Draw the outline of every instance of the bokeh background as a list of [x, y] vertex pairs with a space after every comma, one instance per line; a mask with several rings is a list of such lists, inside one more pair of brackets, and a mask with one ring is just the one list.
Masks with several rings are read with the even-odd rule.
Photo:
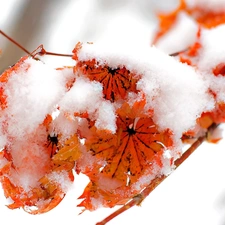
[[[178, 4], [178, 0], [35, 0], [0, 0], [0, 29], [12, 37], [31, 52], [41, 44], [49, 51], [63, 53], [71, 53], [75, 45], [79, 41], [83, 42], [88, 41], [92, 42], [105, 41], [111, 42], [120, 41], [133, 44], [146, 42], [150, 44], [153, 32], [157, 24], [156, 13], [173, 9]], [[205, 143], [176, 171], [168, 178], [144, 201], [140, 207], [134, 207], [110, 222], [109, 225], [123, 225], [127, 224], [152, 225], [225, 225], [225, 143], [223, 140], [217, 145]], [[77, 225], [94, 225], [116, 209], [100, 209], [95, 212], [85, 212], [79, 216], [81, 209], [75, 207], [80, 202], [76, 199], [81, 193], [88, 181], [85, 176], [76, 176], [74, 185], [60, 205], [46, 214], [33, 216], [26, 213], [20, 209], [11, 211], [5, 206], [7, 202], [0, 188], [0, 224], [4, 223], [9, 225], [20, 224], [28, 225], [45, 224], [61, 225], [66, 223]], [[0, 35], [0, 48], [2, 52], [0, 58], [0, 73], [12, 65], [25, 53]], [[73, 64], [72, 60], [53, 56], [44, 58], [45, 63], [50, 63], [56, 66], [69, 65]]]
[[[36, 1], [32, 0], [0, 0], [0, 7], [1, 11], [0, 20], [0, 28], [6, 33], [12, 37], [31, 52], [41, 44], [43, 44], [46, 50], [56, 52], [67, 53], [71, 53], [75, 45], [79, 41], [98, 41], [105, 39], [112, 41], [118, 40], [131, 41], [136, 41], [141, 38], [150, 43], [152, 29], [156, 24], [156, 13], [160, 10], [166, 10], [174, 8], [178, 4], [178, 0], [40, 0]], [[19, 48], [8, 41], [4, 37], [0, 36], [0, 47], [3, 52], [1, 56], [0, 67], [1, 70], [15, 63], [24, 53]], [[56, 57], [53, 61], [57, 61]], [[60, 59], [58, 62], [64, 60]]]

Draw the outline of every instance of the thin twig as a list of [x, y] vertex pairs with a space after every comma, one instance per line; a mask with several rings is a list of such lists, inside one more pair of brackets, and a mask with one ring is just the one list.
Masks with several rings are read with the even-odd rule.
[[[6, 34], [1, 30], [0, 29], [0, 34], [1, 34], [14, 44], [21, 49], [26, 53], [34, 59], [37, 54], [42, 55], [49, 55], [56, 56], [67, 57], [71, 57], [74, 55], [70, 54], [65, 54], [50, 52], [46, 51], [43, 47], [43, 45], [40, 45], [36, 50], [31, 53], [20, 44], [16, 41]], [[37, 49], [40, 49], [41, 48], [40, 52], [37, 52]]]
[[185, 50], [177, 52], [176, 52], [168, 55], [174, 57], [179, 55], [180, 54], [185, 52], [189, 49], [185, 49]]
[[6, 34], [1, 30], [0, 29], [0, 33], [10, 41], [15, 44], [15, 45], [21, 49], [26, 53], [31, 56], [32, 56], [30, 52], [21, 45]]
[[100, 222], [96, 223], [96, 225], [104, 225], [110, 221], [114, 218], [121, 214], [125, 211], [131, 208], [136, 205], [140, 205], [143, 200], [166, 178], [166, 176], [164, 175], [160, 177], [158, 177], [152, 180], [150, 185], [148, 185], [141, 193], [137, 195], [131, 200], [123, 206], [110, 215]]
[[[100, 222], [96, 223], [96, 225], [105, 225], [105, 224], [125, 211], [136, 205], [140, 205], [143, 200], [168, 176], [163, 175], [159, 177], [157, 177], [151, 181], [151, 183], [143, 190], [137, 195], [132, 198], [134, 199], [131, 200], [123, 206], [110, 215]], [[185, 152], [181, 157], [174, 162], [176, 169], [196, 150], [207, 138], [209, 132], [213, 132], [217, 126], [216, 124], [213, 124], [208, 130], [205, 135], [198, 138]]]
[[207, 136], [202, 136], [200, 137], [189, 147], [187, 151], [184, 152], [181, 157], [177, 159], [174, 163], [177, 169], [193, 152], [205, 141], [206, 137]]

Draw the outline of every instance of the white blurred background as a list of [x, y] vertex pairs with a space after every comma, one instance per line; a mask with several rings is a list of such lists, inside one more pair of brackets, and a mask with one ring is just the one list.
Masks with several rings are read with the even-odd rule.
[[[12, 37], [31, 52], [41, 44], [43, 44], [46, 50], [55, 52], [66, 53], [71, 53], [75, 45], [78, 41], [89, 42], [105, 40], [113, 41], [120, 40], [128, 42], [141, 40], [150, 43], [152, 29], [156, 22], [155, 12], [162, 10], [174, 8], [177, 3], [178, 5], [178, 0], [40, 0], [36, 1], [30, 0], [0, 0], [0, 7], [1, 11], [0, 22], [0, 28], [6, 33]], [[24, 53], [18, 48], [4, 38], [0, 36], [0, 47], [3, 52], [0, 63], [0, 69], [4, 68], [15, 63]], [[64, 59], [54, 58], [53, 61], [60, 62]]]
[[[0, 29], [12, 37], [31, 52], [42, 43], [47, 51], [63, 53], [71, 53], [75, 45], [79, 41], [83, 42], [88, 41], [94, 42], [107, 40], [108, 42], [121, 41], [132, 44], [143, 43], [150, 44], [153, 30], [157, 24], [156, 12], [172, 9], [178, 4], [178, 0], [35, 0], [0, 0]], [[143, 203], [141, 207], [134, 207], [110, 222], [109, 225], [137, 224], [144, 225], [225, 225], [225, 140], [216, 145], [204, 144], [179, 168], [156, 189]], [[82, 176], [76, 176], [73, 188], [67, 195], [60, 205], [46, 214], [33, 216], [26, 213], [22, 209], [10, 210], [5, 206], [6, 202], [2, 190], [0, 194], [0, 224], [4, 223], [9, 225], [20, 224], [28, 225], [45, 224], [61, 225], [67, 223], [78, 225], [93, 225], [114, 211], [116, 209], [100, 209], [95, 212], [85, 212], [79, 216], [80, 209], [75, 207], [79, 202], [77, 198], [82, 192], [87, 182], [86, 178]], [[2, 52], [0, 59], [0, 73], [26, 54], [0, 35], [0, 48]], [[70, 59], [52, 57], [46, 57], [46, 63], [51, 63], [58, 66], [73, 64]]]

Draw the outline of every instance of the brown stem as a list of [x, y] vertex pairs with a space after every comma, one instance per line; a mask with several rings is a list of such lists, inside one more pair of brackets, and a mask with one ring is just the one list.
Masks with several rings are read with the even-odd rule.
[[[123, 206], [110, 215], [100, 222], [96, 223], [96, 225], [105, 225], [105, 224], [125, 211], [136, 205], [140, 205], [143, 200], [168, 176], [163, 175], [159, 177], [157, 177], [151, 181], [151, 183], [143, 190], [137, 195], [132, 198], [134, 199], [131, 200]], [[216, 124], [213, 124], [208, 130], [205, 135], [198, 138], [185, 152], [181, 157], [174, 162], [174, 163], [177, 169], [196, 149], [207, 139], [207, 137], [209, 132], [213, 132], [217, 126]]]
[[15, 45], [21, 49], [26, 53], [31, 56], [32, 56], [31, 53], [27, 50], [21, 45], [6, 34], [1, 30], [0, 29], [0, 33], [10, 41], [15, 44]]
[[181, 157], [177, 159], [174, 163], [176, 167], [176, 168], [180, 166], [195, 150], [205, 141], [206, 137], [207, 136], [201, 136], [203, 137], [199, 137], [190, 147], [191, 148], [187, 148], [189, 149], [183, 153]]
[[177, 52], [170, 54], [168, 55], [170, 56], [174, 56], [172, 57], [179, 55], [179, 54], [184, 52], [188, 50], [186, 48], [185, 50]]
[[[66, 54], [56, 53], [46, 51], [43, 47], [43, 45], [40, 45], [37, 49], [31, 53], [21, 45], [13, 39], [6, 34], [1, 30], [0, 29], [0, 34], [1, 34], [14, 44], [21, 49], [26, 53], [34, 59], [37, 54], [42, 55], [47, 55], [58, 56], [67, 57], [71, 57], [74, 55], [70, 54]], [[39, 52], [36, 50], [40, 49], [42, 49]]]
[[160, 177], [157, 177], [151, 181], [151, 184], [149, 185], [142, 191], [131, 200], [123, 206], [110, 215], [100, 222], [96, 223], [96, 225], [104, 225], [108, 222], [112, 220], [114, 218], [121, 214], [125, 211], [136, 205], [140, 205], [143, 200], [166, 178], [166, 176], [164, 175]]

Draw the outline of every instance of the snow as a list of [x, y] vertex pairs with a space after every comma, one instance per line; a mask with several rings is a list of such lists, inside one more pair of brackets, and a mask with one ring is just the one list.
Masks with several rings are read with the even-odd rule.
[[[212, 110], [214, 106], [214, 101], [208, 93], [208, 83], [203, 81], [201, 74], [197, 73], [194, 68], [182, 63], [178, 62], [175, 58], [171, 57], [154, 47], [147, 47], [143, 48], [138, 45], [138, 49], [135, 49], [135, 46], [128, 48], [122, 44], [108, 45], [98, 43], [96, 44], [89, 44], [87, 43], [82, 45], [81, 49], [78, 53], [78, 59], [81, 61], [86, 61], [96, 59], [99, 65], [107, 65], [113, 68], [123, 67], [124, 66], [132, 72], [141, 76], [141, 78], [137, 84], [137, 89], [143, 92], [147, 98], [147, 107], [150, 109], [154, 109], [154, 121], [162, 131], [167, 128], [171, 129], [175, 136], [175, 143], [181, 137], [183, 132], [187, 131], [195, 126], [196, 120], [201, 114], [203, 112]], [[190, 107], [186, 107], [187, 103]]]
[[66, 111], [70, 113], [78, 112], [79, 113], [83, 113], [87, 111], [92, 114], [99, 106], [102, 99], [102, 87], [100, 83], [87, 81], [87, 79], [78, 77], [75, 83], [71, 89], [70, 89], [59, 103], [60, 109]]
[[[203, 112], [212, 110], [214, 106], [214, 102], [212, 98], [208, 93], [208, 84], [204, 82], [200, 74], [195, 71], [195, 69], [185, 64], [183, 64], [154, 47], [144, 47], [137, 45], [130, 48], [119, 43], [115, 45], [103, 44], [98, 43], [94, 44], [84, 43], [78, 53], [78, 59], [81, 61], [86, 61], [94, 59], [101, 65], [107, 65], [112, 68], [125, 67], [133, 73], [140, 75], [141, 77], [137, 84], [137, 88], [139, 91], [144, 93], [147, 98], [147, 105], [148, 109], [154, 109], [154, 121], [159, 127], [159, 129], [163, 130], [168, 128], [171, 129], [175, 136], [175, 143], [182, 135], [182, 134], [195, 126], [196, 120], [201, 114]], [[190, 107], [186, 107], [187, 103]]]
[[100, 129], [105, 129], [110, 131], [114, 133], [116, 131], [115, 118], [116, 118], [115, 113], [114, 107], [107, 101], [103, 99], [102, 86], [99, 82], [94, 81], [90, 81], [86, 78], [82, 77], [77, 77], [75, 82], [73, 86], [65, 95], [59, 103], [58, 103], [61, 110], [70, 114], [77, 113], [81, 114], [87, 112], [92, 120], [96, 120], [95, 125]]
[[96, 123], [95, 121], [95, 125], [98, 129], [102, 130], [101, 129], [109, 130], [111, 133], [115, 133], [117, 128], [116, 125], [116, 118], [115, 109], [113, 105], [108, 101], [103, 101], [100, 105], [98, 109], [98, 113]]
[[60, 71], [54, 69], [38, 61], [31, 58], [24, 61], [18, 73], [13, 73], [10, 77], [7, 83], [2, 85], [4, 92], [7, 97], [7, 109], [3, 112], [1, 112], [1, 120], [7, 119], [9, 125], [7, 131], [9, 136], [23, 137], [28, 134], [34, 131], [38, 125], [42, 123], [46, 115], [53, 110], [57, 102], [57, 99], [59, 99], [64, 95], [66, 90], [65, 85], [65, 80]]
[[[36, 132], [36, 128], [41, 124], [49, 111], [54, 113], [58, 106], [60, 113], [56, 117], [52, 126], [52, 132], [63, 133], [64, 137], [72, 134], [84, 121], [73, 116], [74, 112], [82, 113], [87, 111], [93, 119], [97, 119], [95, 125], [100, 129], [105, 129], [115, 132], [116, 128], [115, 122], [116, 118], [114, 105], [103, 99], [102, 88], [101, 84], [76, 75], [76, 80], [71, 89], [67, 89], [67, 84], [73, 77], [69, 71], [62, 70], [55, 70], [40, 62], [29, 59], [24, 63], [29, 66], [28, 73], [22, 68], [19, 74], [13, 74], [4, 88], [7, 96], [8, 107], [1, 115], [1, 121], [9, 121], [7, 129], [8, 134], [6, 138], [2, 129], [1, 146], [10, 140], [12, 145], [12, 151], [16, 165], [23, 165], [19, 175], [13, 178], [15, 182], [20, 183], [27, 191], [41, 177], [43, 171], [33, 167], [33, 162], [27, 163], [27, 156], [31, 155], [44, 163], [38, 165], [39, 169], [46, 165], [47, 157], [39, 143], [43, 142], [46, 130]], [[103, 66], [106, 62], [112, 69], [122, 65], [141, 76], [138, 85], [138, 90], [143, 92], [147, 98], [147, 108], [154, 108], [154, 120], [161, 129], [170, 128], [174, 134], [174, 139], [178, 142], [183, 132], [194, 127], [196, 120], [203, 111], [211, 110], [214, 106], [214, 101], [207, 92], [209, 87], [218, 92], [218, 100], [225, 100], [223, 84], [223, 77], [211, 78], [208, 73], [216, 64], [217, 60], [223, 61], [223, 55], [222, 40], [219, 36], [224, 28], [212, 30], [211, 36], [205, 30], [202, 35], [203, 50], [201, 54], [203, 60], [198, 62], [200, 70], [198, 71], [184, 64], [179, 63], [175, 58], [169, 56], [153, 47], [140, 45], [133, 36], [131, 42], [123, 46], [118, 41], [93, 44], [84, 44], [79, 54], [79, 60], [85, 60], [95, 58]], [[209, 192], [220, 192], [219, 186], [224, 187], [221, 177], [223, 176], [222, 169], [223, 162], [222, 157], [218, 157], [218, 152], [225, 153], [216, 148], [216, 154], [212, 154], [211, 147], [204, 146], [201, 150], [198, 157], [186, 163], [186, 170], [182, 170], [175, 181], [177, 170], [170, 180], [163, 184], [150, 195], [147, 210], [141, 212], [136, 208], [124, 215], [126, 221], [121, 222], [123, 215], [113, 220], [111, 224], [125, 223], [129, 220], [138, 222], [142, 217], [147, 223], [162, 224], [169, 221], [179, 225], [181, 220], [185, 224], [219, 224], [218, 214], [210, 205], [215, 203], [212, 197], [209, 197]], [[61, 188], [68, 194], [64, 203], [46, 215], [37, 216], [35, 221], [39, 224], [50, 220], [57, 224], [62, 224], [68, 216], [74, 221], [74, 216], [77, 212], [75, 208], [75, 200], [80, 193], [76, 197], [70, 192], [71, 184], [64, 172], [54, 172], [48, 175], [52, 181], [61, 184]], [[151, 172], [140, 178], [133, 188], [140, 188], [154, 178], [156, 174], [167, 174], [171, 173], [170, 160], [173, 155], [170, 149], [163, 154], [164, 171], [155, 166]], [[87, 212], [76, 219], [76, 223], [90, 223], [90, 217], [94, 222], [92, 215]], [[195, 31], [196, 27], [184, 14], [182, 23], [187, 23], [191, 31]], [[86, 153], [86, 161], [80, 166], [81, 170], [94, 159]], [[129, 103], [132, 104], [132, 98], [140, 99], [140, 94], [129, 93]], [[82, 175], [76, 176], [74, 186], [76, 189], [82, 179]], [[12, 224], [12, 211], [6, 213], [8, 222]], [[29, 144], [22, 141], [24, 137], [30, 138], [32, 149]], [[207, 199], [209, 204], [199, 205], [195, 202], [199, 199], [201, 203]], [[34, 217], [25, 220], [27, 224], [33, 223]], [[32, 142], [35, 135], [40, 136], [36, 143]], [[188, 219], [186, 216], [186, 211], [194, 213]], [[215, 58], [212, 58], [212, 49], [216, 49]], [[21, 216], [21, 212], [17, 210], [14, 215]], [[213, 38], [217, 38], [218, 42], [212, 43]], [[191, 205], [183, 210], [187, 202]], [[100, 210], [99, 219], [104, 218]], [[97, 206], [102, 203], [96, 200], [95, 204]], [[139, 29], [144, 34], [147, 29]], [[4, 161], [0, 160], [0, 165], [5, 165]], [[36, 169], [39, 173], [32, 177]], [[112, 211], [103, 209], [107, 214]], [[70, 202], [70, 209], [65, 205]], [[187, 45], [185, 39], [182, 45]], [[11, 140], [11, 136], [17, 139]], [[214, 185], [216, 181], [220, 185]], [[201, 183], [198, 182], [201, 176]], [[191, 188], [191, 195], [188, 194]], [[25, 218], [30, 218], [28, 214]], [[203, 78], [207, 73], [207, 77]]]
[[13, 159], [13, 166], [10, 171], [10, 179], [13, 184], [21, 186], [26, 192], [37, 185], [40, 178], [44, 176], [49, 165], [49, 155], [43, 143], [46, 143], [47, 132], [45, 127], [41, 126], [47, 114], [53, 112], [55, 106], [57, 102], [66, 92], [66, 79], [62, 75], [61, 70], [56, 70], [41, 62], [30, 58], [28, 58], [19, 65], [19, 69], [11, 73], [11, 75], [7, 82], [1, 84], [2, 87], [6, 96], [7, 105], [6, 109], [1, 110], [1, 132], [3, 135], [3, 142], [10, 152]]
[[49, 153], [45, 149], [42, 143], [46, 141], [46, 132], [43, 128], [39, 128], [38, 132], [26, 136], [26, 141], [23, 139], [14, 139], [11, 144], [10, 152], [13, 158], [14, 168], [11, 169], [10, 179], [14, 185], [18, 185], [22, 187], [25, 191], [29, 191], [29, 190], [37, 185], [40, 178], [41, 178], [45, 175], [46, 171], [49, 166]]
[[183, 12], [179, 13], [175, 22], [170, 30], [157, 41], [156, 46], [156, 47], [160, 49], [168, 54], [172, 54], [178, 52], [186, 50], [195, 40], [196, 38], [196, 34], [198, 30], [198, 26], [196, 22], [187, 14]]
[[144, 174], [139, 178], [137, 182], [134, 183], [131, 187], [131, 191], [136, 190], [141, 190], [148, 185], [155, 177], [156, 179], [156, 175], [157, 173], [160, 177], [160, 175], [163, 174], [161, 169], [159, 165], [155, 163], [152, 163], [154, 164], [149, 167], [149, 170], [146, 170]]
[[[154, 109], [154, 120], [160, 129], [170, 128], [179, 139], [182, 133], [193, 127], [195, 124], [195, 120], [199, 117], [202, 112], [212, 109], [214, 105], [213, 101], [207, 93], [207, 85], [202, 80], [201, 76], [192, 68], [185, 64], [181, 64], [175, 59], [166, 55], [155, 48], [153, 48], [151, 52], [151, 56], [147, 57], [152, 59], [149, 63], [149, 70], [144, 74], [142, 79], [138, 82], [138, 89], [144, 91], [148, 97], [147, 101], [150, 107]], [[186, 105], [190, 106], [187, 109]]]
[[211, 29], [210, 30], [202, 29], [201, 33], [200, 42], [202, 46], [202, 48], [199, 56], [200, 60], [198, 63], [198, 67], [199, 69], [204, 71], [207, 73], [211, 73], [214, 68], [219, 64], [225, 62], [225, 57], [223, 53], [225, 50], [224, 41], [225, 29], [225, 25], [221, 25]]
[[66, 171], [55, 171], [51, 172], [51, 173], [47, 175], [48, 180], [49, 178], [50, 183], [52, 183], [56, 185], [59, 185], [60, 186], [60, 190], [65, 193], [69, 190], [72, 184], [72, 181], [70, 180]]
[[191, 8], [200, 7], [198, 8], [203, 8], [205, 10], [216, 12], [225, 12], [224, 6], [225, 8], [225, 2], [222, 0], [197, 0], [199, 1], [193, 0], [186, 0], [187, 5]]
[[59, 134], [61, 135], [61, 139], [60, 137], [61, 142], [63, 142], [75, 133], [77, 132], [78, 124], [78, 119], [76, 119], [76, 118], [66, 114], [62, 112], [56, 117], [56, 118], [53, 122], [51, 126], [52, 134], [52, 136]]
[[199, 52], [199, 56], [197, 57], [196, 62], [195, 62], [198, 69], [203, 75], [205, 80], [207, 81], [210, 88], [215, 94], [216, 92], [216, 98], [217, 102], [225, 102], [225, 89], [223, 84], [225, 80], [225, 77], [221, 75], [215, 76], [214, 77], [213, 71], [216, 67], [218, 65], [225, 62], [225, 57], [223, 53], [224, 53], [225, 49], [223, 42], [223, 38], [225, 35], [225, 27], [224, 25], [220, 25], [215, 28], [209, 29], [211, 30], [202, 29], [200, 39], [199, 39], [201, 46], [201, 48]]
[[3, 149], [4, 147], [7, 143], [7, 137], [2, 133], [0, 133], [0, 149]]
[[168, 149], [164, 151], [162, 158], [163, 168], [162, 166], [161, 174], [165, 175], [166, 176], [170, 175], [173, 171], [174, 173], [175, 165], [174, 167], [172, 163], [171, 165], [171, 162], [175, 154], [170, 150]]

